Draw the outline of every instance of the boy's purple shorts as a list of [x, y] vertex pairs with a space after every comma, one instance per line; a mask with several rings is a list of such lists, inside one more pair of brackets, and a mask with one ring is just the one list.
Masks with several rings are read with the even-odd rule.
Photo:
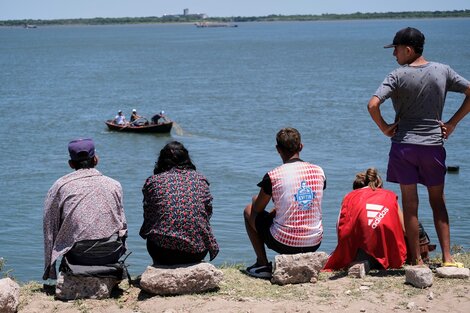
[[441, 185], [444, 184], [446, 171], [445, 158], [446, 160], [446, 152], [444, 146], [428, 146], [411, 144], [393, 143], [389, 153], [389, 160], [387, 172], [387, 181], [406, 185], [419, 183], [428, 187]]

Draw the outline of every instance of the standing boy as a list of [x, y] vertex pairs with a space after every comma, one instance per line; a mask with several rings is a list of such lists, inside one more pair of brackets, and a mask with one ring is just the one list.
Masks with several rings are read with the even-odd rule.
[[[470, 82], [459, 75], [447, 65], [428, 61], [422, 56], [425, 39], [424, 35], [417, 29], [408, 27], [397, 32], [392, 43], [383, 48], [393, 48], [393, 54], [401, 67], [391, 72], [385, 79], [368, 103], [368, 110], [373, 120], [386, 136], [391, 137], [392, 145], [390, 150], [387, 174], [387, 181], [399, 183], [401, 191], [409, 258], [413, 264], [422, 264], [418, 236], [418, 200], [417, 183], [424, 184], [427, 188], [435, 226], [442, 252], [443, 266], [462, 266], [453, 261], [450, 251], [450, 238], [449, 221], [444, 196], [445, 164], [446, 152], [443, 146], [444, 140], [449, 137], [457, 125], [470, 110]], [[459, 109], [445, 124], [441, 120], [445, 99], [448, 91], [464, 93], [466, 97]], [[387, 98], [391, 98], [396, 115], [394, 123], [389, 125], [381, 115], [380, 106]]]
[[[259, 184], [260, 190], [258, 196], [254, 197], [252, 203], [247, 206], [244, 211], [245, 227], [257, 257], [256, 263], [246, 269], [246, 273], [252, 276], [260, 278], [271, 278], [272, 272], [272, 264], [268, 261], [264, 245], [278, 253], [291, 254], [316, 251], [320, 245], [323, 233], [321, 203], [326, 182], [324, 172], [320, 167], [301, 160], [299, 154], [303, 147], [300, 134], [295, 128], [283, 128], [276, 135], [276, 148], [284, 164], [267, 173]], [[270, 213], [264, 210], [272, 198], [275, 207]]]

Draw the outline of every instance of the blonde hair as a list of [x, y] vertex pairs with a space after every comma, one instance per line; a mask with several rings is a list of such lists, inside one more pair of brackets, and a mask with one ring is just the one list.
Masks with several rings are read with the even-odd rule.
[[356, 177], [353, 183], [353, 189], [357, 189], [362, 188], [367, 186], [374, 190], [378, 188], [382, 188], [383, 184], [383, 183], [382, 179], [378, 173], [377, 169], [373, 168], [368, 168], [366, 171], [356, 174]]

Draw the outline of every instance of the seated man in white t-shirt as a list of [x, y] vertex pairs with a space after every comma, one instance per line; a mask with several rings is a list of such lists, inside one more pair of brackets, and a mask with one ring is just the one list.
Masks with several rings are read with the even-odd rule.
[[118, 112], [118, 113], [114, 119], [113, 122], [118, 125], [123, 125], [127, 124], [127, 121], [124, 115], [120, 109]]

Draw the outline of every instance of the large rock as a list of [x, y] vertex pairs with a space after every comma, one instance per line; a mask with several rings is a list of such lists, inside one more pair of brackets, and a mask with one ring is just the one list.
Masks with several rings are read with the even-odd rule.
[[182, 265], [168, 266], [156, 265], [147, 267], [146, 271], [142, 274], [140, 284], [141, 288], [149, 293], [161, 295], [176, 295], [194, 293], [199, 293], [217, 288], [223, 277], [223, 272], [211, 264], [202, 262], [204, 263]]
[[418, 288], [426, 288], [431, 286], [433, 282], [433, 274], [431, 270], [427, 266], [423, 265], [417, 265], [415, 266], [409, 266], [405, 267], [405, 272], [406, 282]]
[[324, 252], [310, 252], [308, 253], [304, 253], [288, 255], [284, 254], [278, 255], [275, 258], [275, 262], [271, 282], [279, 285], [292, 284], [311, 282], [316, 282], [320, 271], [324, 266], [328, 259], [328, 255]]
[[70, 300], [91, 298], [92, 299], [102, 299], [109, 298], [113, 288], [121, 281], [114, 278], [107, 278], [91, 277], [70, 275], [60, 272], [57, 279], [55, 295], [56, 298], [62, 300]]
[[12, 313], [17, 312], [17, 310], [19, 303], [20, 286], [10, 278], [0, 279], [0, 313]]
[[370, 266], [369, 261], [365, 260], [361, 261], [357, 261], [352, 263], [348, 270], [348, 276], [356, 278], [364, 278], [366, 275], [370, 270]]
[[468, 279], [470, 275], [470, 269], [466, 268], [448, 267], [440, 267], [436, 269], [436, 274], [438, 277], [445, 278], [453, 278], [464, 279]]

